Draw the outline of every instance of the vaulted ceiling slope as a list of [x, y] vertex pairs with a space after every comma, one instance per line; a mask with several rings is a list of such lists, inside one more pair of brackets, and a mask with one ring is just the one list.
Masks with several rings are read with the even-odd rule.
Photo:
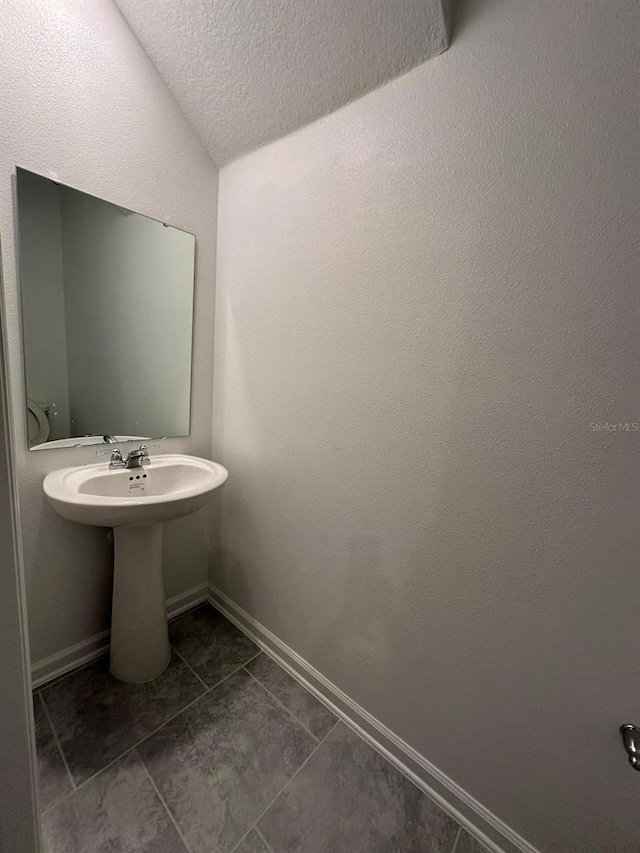
[[448, 43], [441, 0], [115, 0], [119, 8], [218, 166], [330, 113], [445, 49]]

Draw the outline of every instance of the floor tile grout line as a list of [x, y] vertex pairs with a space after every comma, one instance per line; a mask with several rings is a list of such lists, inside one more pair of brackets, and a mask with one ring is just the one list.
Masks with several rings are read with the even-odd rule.
[[263, 843], [268, 853], [274, 853], [271, 846], [266, 839], [263, 834], [257, 826], [254, 827], [254, 830]]
[[185, 664], [188, 669], [198, 680], [203, 687], [208, 691], [209, 688], [202, 678], [198, 674], [194, 669], [188, 662], [177, 650], [173, 645], [170, 645], [171, 651]]
[[243, 667], [246, 667], [248, 663], [249, 663], [256, 659], [261, 654], [264, 652], [260, 649], [259, 648], [257, 653], [253, 655], [242, 664]]
[[455, 853], [457, 849], [460, 838], [463, 830], [462, 826], [460, 826], [457, 834], [452, 848], [451, 853]]
[[312, 736], [317, 743], [320, 743], [320, 739], [276, 696], [272, 693], [266, 685], [255, 675], [251, 671], [246, 669], [246, 664], [244, 667], [245, 671], [250, 675], [252, 679], [258, 683], [260, 687], [286, 711], [306, 732]]
[[285, 669], [273, 655], [269, 650], [261, 649], [261, 653], [280, 668], [284, 670], [302, 689], [310, 695], [334, 717], [338, 717], [329, 705], [325, 701], [324, 699], [312, 692], [301, 682], [297, 676], [292, 675], [292, 673]]
[[[69, 780], [71, 784], [72, 793], [76, 790], [76, 786], [60, 741], [57, 733], [55, 729], [48, 709], [44, 697], [40, 693], [40, 700], [56, 745], [61, 757]], [[51, 808], [62, 800], [58, 800], [58, 801], [48, 808]]]
[[322, 741], [318, 742], [312, 751], [292, 775], [251, 825], [247, 829], [245, 833], [230, 853], [234, 853], [240, 845], [246, 838], [254, 828], [258, 831], [258, 823], [267, 813], [280, 796], [308, 763], [325, 742], [327, 738], [340, 722], [338, 719], [334, 725]]
[[161, 793], [154, 780], [142, 757], [137, 751], [136, 747], [132, 748], [132, 750], [135, 754], [159, 799], [167, 813], [186, 849], [187, 853], [191, 853], [191, 848], [183, 834], [172, 812]]
[[212, 692], [224, 682], [243, 668], [243, 665], [239, 665], [236, 669], [210, 687], [157, 727], [138, 741], [130, 746], [115, 758], [110, 761], [103, 767], [88, 778], [76, 786], [75, 790], [66, 795], [44, 811], [43, 815], [65, 801], [77, 791], [82, 788], [133, 750], [138, 748], [142, 743], [159, 732], [162, 728], [170, 723], [200, 700]]
[[[324, 708], [335, 718], [339, 721], [339, 719], [331, 708], [321, 698], [310, 691], [300, 680], [284, 669], [275, 657], [268, 651], [262, 648], [259, 653], [248, 661], [247, 664], [260, 655], [258, 654], [263, 654], [264, 656], [290, 676], [299, 686]], [[321, 738], [317, 738], [322, 741], [326, 735]], [[243, 665], [246, 667], [246, 663]], [[330, 730], [326, 733], [328, 734]]]

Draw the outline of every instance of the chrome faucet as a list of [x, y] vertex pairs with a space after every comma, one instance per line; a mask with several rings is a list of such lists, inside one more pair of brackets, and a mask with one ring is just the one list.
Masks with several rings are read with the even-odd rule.
[[123, 459], [121, 450], [116, 447], [108, 450], [98, 451], [95, 453], [100, 456], [107, 454], [110, 454], [110, 458], [109, 469], [120, 469], [125, 467], [125, 463]]
[[108, 450], [96, 451], [97, 455], [111, 454], [109, 466], [110, 469], [133, 469], [148, 465], [151, 461], [148, 451], [149, 448], [159, 447], [159, 445], [141, 445], [138, 449], [130, 451], [124, 460], [120, 448], [112, 447]]
[[150, 464], [151, 460], [148, 451], [149, 447], [157, 447], [160, 445], [150, 445], [152, 446], [141, 445], [138, 449], [130, 451], [126, 458], [123, 466], [127, 469], [139, 468], [141, 467]]

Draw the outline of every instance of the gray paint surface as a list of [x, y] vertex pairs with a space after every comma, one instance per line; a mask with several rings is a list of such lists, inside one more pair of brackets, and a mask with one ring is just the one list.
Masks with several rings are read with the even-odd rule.
[[223, 495], [223, 565], [213, 569], [215, 585], [543, 853], [626, 851], [637, 848], [638, 776], [625, 761], [617, 726], [638, 717], [639, 433], [591, 429], [590, 423], [639, 422], [638, 193], [636, 3], [486, 1], [466, 3], [449, 51], [310, 127], [238, 160], [221, 171], [214, 453], [233, 473]]
[[213, 0], [115, 0], [120, 9], [218, 165], [303, 126], [357, 98], [446, 48], [447, 37], [441, 0], [348, 0], [244, 0], [240, 3]]
[[[28, 453], [23, 405], [24, 388], [16, 259], [14, 169], [17, 164], [196, 234], [197, 245], [192, 425], [190, 437], [163, 442], [163, 450], [209, 456], [211, 445], [211, 388], [217, 198], [217, 170], [111, 0], [41, 2], [37, 0], [5, 0], [2, 5], [3, 46], [0, 57], [0, 112], [4, 118], [0, 142], [0, 212], [10, 388], [16, 423], [16, 458], [24, 548], [32, 658], [37, 662], [108, 628], [111, 588], [112, 554], [106, 530], [71, 524], [55, 515], [42, 494], [42, 481], [48, 470], [95, 461], [95, 448]], [[165, 536], [165, 583], [168, 598], [206, 581], [211, 532], [211, 519], [206, 512], [167, 525]]]

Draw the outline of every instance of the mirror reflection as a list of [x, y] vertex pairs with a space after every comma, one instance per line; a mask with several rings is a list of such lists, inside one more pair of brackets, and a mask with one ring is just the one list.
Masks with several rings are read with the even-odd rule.
[[189, 434], [195, 242], [193, 235], [20, 168], [17, 172], [22, 309], [29, 444], [31, 450], [165, 436], [181, 436]]

